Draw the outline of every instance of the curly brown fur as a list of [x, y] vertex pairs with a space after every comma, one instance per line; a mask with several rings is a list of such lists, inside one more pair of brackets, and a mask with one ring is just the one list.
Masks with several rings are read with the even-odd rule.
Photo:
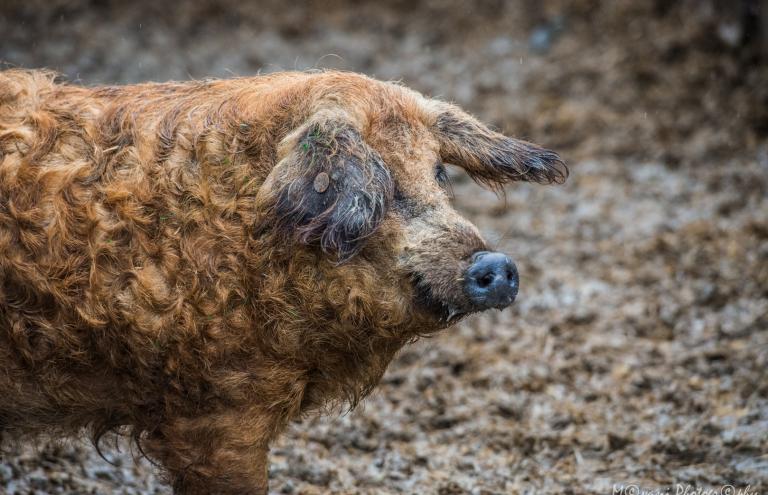
[[0, 73], [0, 421], [5, 432], [16, 435], [46, 431], [74, 434], [87, 427], [96, 440], [108, 431], [129, 433], [144, 453], [164, 467], [177, 494], [265, 492], [268, 445], [291, 419], [322, 406], [345, 401], [353, 405], [375, 386], [395, 353], [409, 340], [452, 324], [444, 309], [465, 305], [458, 278], [472, 253], [485, 247], [476, 229], [453, 210], [434, 176], [435, 161], [447, 160], [485, 182], [499, 184], [514, 180], [550, 181], [564, 179], [563, 166], [555, 154], [492, 132], [459, 110], [399, 86], [348, 73], [290, 73], [230, 80], [87, 88], [57, 82], [51, 73], [13, 70]]

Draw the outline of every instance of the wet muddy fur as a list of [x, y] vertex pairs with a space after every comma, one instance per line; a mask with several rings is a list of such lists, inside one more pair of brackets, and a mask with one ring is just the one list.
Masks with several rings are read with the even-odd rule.
[[424, 97], [401, 86], [347, 73], [290, 73], [230, 80], [86, 88], [57, 82], [48, 72], [0, 71], [0, 429], [15, 437], [42, 432], [77, 435], [84, 427], [95, 441], [112, 430], [130, 436], [144, 454], [162, 466], [177, 493], [264, 493], [267, 487], [268, 445], [292, 418], [330, 404], [355, 404], [375, 386], [396, 351], [411, 340], [454, 323], [448, 315], [470, 312], [460, 279], [470, 255], [486, 246], [475, 228], [453, 210], [434, 170], [444, 162], [465, 168], [474, 179], [495, 188], [511, 181], [562, 182], [568, 171], [555, 153], [493, 132], [456, 107]]

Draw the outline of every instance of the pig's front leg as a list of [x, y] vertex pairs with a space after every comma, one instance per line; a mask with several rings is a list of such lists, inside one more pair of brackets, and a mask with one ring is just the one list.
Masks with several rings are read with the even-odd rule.
[[273, 423], [263, 412], [251, 411], [228, 412], [212, 414], [195, 418], [175, 418], [161, 427], [142, 443], [150, 457], [159, 461], [168, 472], [175, 495], [263, 495], [268, 493], [268, 445]]

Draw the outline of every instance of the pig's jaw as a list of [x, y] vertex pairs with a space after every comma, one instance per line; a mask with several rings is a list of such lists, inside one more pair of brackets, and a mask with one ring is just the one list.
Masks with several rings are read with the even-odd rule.
[[422, 277], [417, 274], [411, 276], [414, 292], [414, 303], [417, 311], [425, 313], [435, 322], [436, 330], [440, 330], [453, 325], [472, 313], [471, 312], [450, 302], [442, 300], [434, 295], [429, 286], [425, 284]]

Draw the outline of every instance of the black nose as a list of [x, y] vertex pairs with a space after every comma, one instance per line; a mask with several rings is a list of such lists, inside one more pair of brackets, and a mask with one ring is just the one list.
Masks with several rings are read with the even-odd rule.
[[512, 304], [518, 292], [519, 282], [518, 271], [513, 261], [506, 254], [495, 252], [483, 252], [473, 254], [472, 263], [466, 271], [465, 278], [465, 293], [478, 310], [493, 308], [502, 309]]

